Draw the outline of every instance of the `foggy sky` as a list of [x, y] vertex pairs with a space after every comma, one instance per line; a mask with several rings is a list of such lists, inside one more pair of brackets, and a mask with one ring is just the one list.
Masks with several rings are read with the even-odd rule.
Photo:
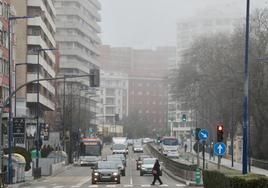
[[[153, 48], [157, 46], [176, 45], [176, 21], [192, 18], [199, 13], [209, 8], [224, 11], [221, 5], [224, 4], [226, 11], [232, 10], [232, 13], [227, 14], [235, 14], [235, 16], [244, 17], [245, 12], [246, 0], [100, 0], [102, 7], [101, 13], [102, 19], [100, 24], [102, 28], [101, 38], [103, 44], [108, 44], [112, 46], [126, 46], [138, 48]], [[251, 9], [263, 7], [268, 5], [268, 0], [251, 0]]]

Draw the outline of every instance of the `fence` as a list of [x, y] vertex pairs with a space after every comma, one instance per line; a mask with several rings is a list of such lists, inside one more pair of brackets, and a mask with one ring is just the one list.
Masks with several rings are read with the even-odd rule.
[[171, 159], [163, 155], [156, 149], [150, 144], [147, 144], [149, 150], [153, 156], [157, 158], [164, 163], [164, 166], [175, 175], [182, 178], [186, 180], [195, 181], [195, 171], [197, 167], [197, 165], [193, 164], [184, 164], [177, 161]]

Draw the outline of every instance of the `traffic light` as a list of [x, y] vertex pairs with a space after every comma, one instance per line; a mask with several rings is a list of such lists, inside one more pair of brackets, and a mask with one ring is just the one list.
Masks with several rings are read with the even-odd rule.
[[99, 87], [100, 85], [100, 74], [99, 69], [91, 69], [90, 72], [90, 87]]
[[186, 122], [187, 121], [187, 117], [186, 114], [182, 114], [182, 122]]
[[217, 125], [217, 140], [218, 142], [222, 142], [223, 140], [224, 127], [221, 123], [221, 125]]
[[202, 128], [196, 128], [195, 131], [195, 137], [196, 141], [199, 141], [199, 136], [198, 135], [201, 129]]

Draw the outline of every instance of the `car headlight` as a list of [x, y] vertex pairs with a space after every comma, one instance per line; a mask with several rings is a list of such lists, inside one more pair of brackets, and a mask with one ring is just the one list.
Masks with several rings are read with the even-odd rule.
[[100, 174], [97, 172], [95, 172], [94, 175], [97, 176]]
[[118, 176], [118, 174], [119, 173], [115, 172], [114, 171], [113, 176]]
[[146, 168], [145, 167], [141, 167], [142, 170], [146, 170]]

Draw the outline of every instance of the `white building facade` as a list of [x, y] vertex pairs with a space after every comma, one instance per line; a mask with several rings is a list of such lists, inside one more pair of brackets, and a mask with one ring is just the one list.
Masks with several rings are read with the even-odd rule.
[[[128, 87], [129, 87], [127, 74], [116, 72], [107, 72], [101, 71], [101, 82], [99, 94], [100, 94], [100, 99], [98, 105], [99, 111], [97, 115], [99, 132], [101, 132], [105, 135], [110, 134], [108, 133], [119, 135], [123, 135], [123, 128], [120, 124], [122, 119], [128, 116]], [[115, 117], [118, 116], [118, 119]]]

